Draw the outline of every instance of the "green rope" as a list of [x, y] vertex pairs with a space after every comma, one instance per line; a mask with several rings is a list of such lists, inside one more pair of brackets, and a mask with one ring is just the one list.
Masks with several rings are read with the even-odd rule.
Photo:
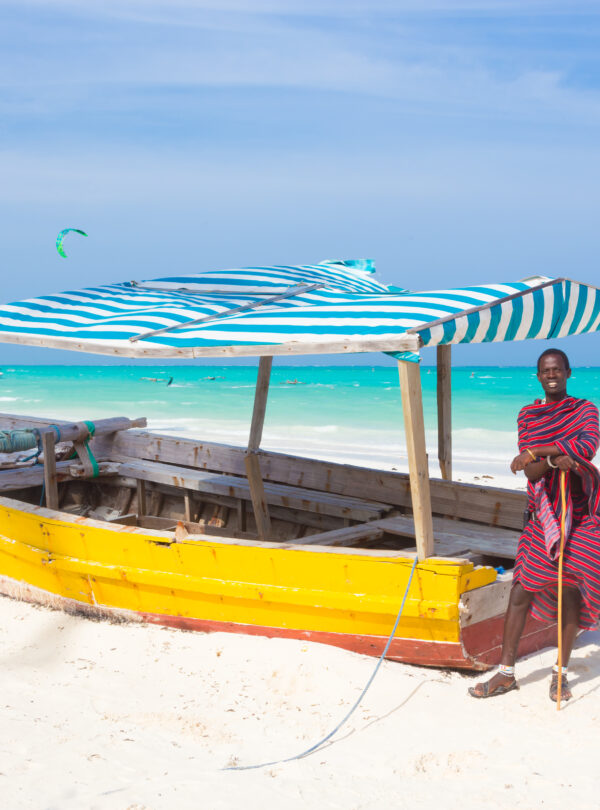
[[90, 421], [84, 420], [84, 424], [87, 426], [89, 433], [89, 437], [83, 442], [88, 452], [93, 471], [92, 477], [94, 478], [99, 476], [99, 467], [98, 463], [93, 454], [89, 446], [89, 439], [93, 438], [95, 431], [95, 427], [94, 423]]
[[31, 449], [38, 446], [38, 439], [34, 430], [28, 429], [19, 429], [21, 430], [4, 431], [0, 431], [0, 453], [7, 453], [19, 452], [24, 450]]

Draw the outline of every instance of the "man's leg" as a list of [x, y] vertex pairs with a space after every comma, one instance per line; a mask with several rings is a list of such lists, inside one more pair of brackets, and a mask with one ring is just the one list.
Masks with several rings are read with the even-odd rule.
[[[581, 606], [581, 594], [578, 588], [564, 587], [563, 592], [562, 623], [562, 666], [567, 668], [572, 650], [579, 626]], [[557, 700], [557, 690], [558, 672], [553, 672], [550, 688], [550, 699]], [[565, 674], [561, 687], [561, 699], [568, 700], [573, 696], [568, 684]]]
[[525, 622], [535, 593], [525, 590], [518, 582], [513, 585], [511, 590], [507, 612], [505, 618], [501, 663], [506, 666], [515, 666], [519, 642], [523, 631]]
[[[519, 643], [530, 606], [535, 593], [525, 590], [518, 582], [513, 585], [510, 595], [508, 608], [505, 617], [501, 664], [507, 666], [514, 667]], [[479, 683], [468, 691], [475, 697], [485, 697], [503, 693], [515, 684], [515, 676], [498, 672], [486, 683]]]

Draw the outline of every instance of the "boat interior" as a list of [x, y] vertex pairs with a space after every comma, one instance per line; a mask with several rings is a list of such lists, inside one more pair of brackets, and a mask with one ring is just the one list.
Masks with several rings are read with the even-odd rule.
[[[46, 506], [67, 514], [104, 521], [113, 524], [158, 530], [168, 543], [210, 536], [231, 540], [312, 546], [317, 550], [342, 547], [374, 551], [417, 553], [409, 477], [407, 473], [371, 469], [259, 450], [251, 454], [246, 448], [155, 434], [140, 428], [146, 420], [99, 420], [88, 448], [97, 466], [93, 471], [85, 458], [86, 442], [46, 443], [40, 456], [24, 461], [5, 456], [0, 469], [0, 494], [36, 506]], [[525, 493], [434, 478], [430, 482], [435, 556], [472, 561], [475, 565], [501, 566], [508, 572], [513, 566], [525, 508]], [[0, 417], [0, 430], [37, 429], [50, 438], [49, 426], [67, 423], [2, 413]], [[252, 478], [257, 467], [260, 472], [259, 497]], [[47, 464], [44, 455], [54, 453], [54, 462]]]

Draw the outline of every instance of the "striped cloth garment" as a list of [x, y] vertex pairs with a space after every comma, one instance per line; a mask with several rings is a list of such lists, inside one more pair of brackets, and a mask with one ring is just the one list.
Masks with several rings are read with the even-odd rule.
[[[578, 461], [578, 472], [566, 472], [566, 512], [565, 516], [566, 538], [563, 565], [563, 587], [579, 588], [582, 598], [580, 627], [587, 630], [595, 627], [600, 616], [600, 472], [590, 461], [600, 446], [600, 435], [598, 409], [589, 401], [568, 396], [559, 402], [545, 405], [539, 400], [520, 411], [518, 422], [520, 452], [533, 447], [554, 444], [564, 453]], [[519, 582], [526, 590], [536, 592], [531, 609], [533, 617], [546, 621], [557, 620], [557, 590], [561, 513], [560, 470], [552, 469], [538, 482], [528, 485], [529, 509], [536, 512], [536, 519], [529, 521], [520, 539], [514, 572], [514, 581]]]

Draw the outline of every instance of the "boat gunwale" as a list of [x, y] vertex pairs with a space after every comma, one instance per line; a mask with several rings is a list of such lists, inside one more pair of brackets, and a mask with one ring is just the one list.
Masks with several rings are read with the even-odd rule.
[[[52, 509], [5, 496], [0, 496], [0, 506], [61, 524], [68, 523], [79, 528], [83, 526], [144, 537], [155, 538], [160, 542], [169, 541], [169, 545], [174, 544], [196, 545], [200, 543], [212, 543], [221, 545], [251, 547], [287, 551], [297, 551], [371, 557], [393, 561], [405, 560], [409, 564], [417, 556], [417, 552], [402, 549], [394, 550], [309, 544], [305, 545], [297, 543], [255, 540], [207, 534], [191, 534], [182, 539], [176, 539], [173, 531], [146, 528], [118, 523], [118, 518], [114, 521], [106, 521]], [[431, 565], [474, 566], [469, 559], [457, 557], [433, 556], [421, 562], [420, 567]]]

